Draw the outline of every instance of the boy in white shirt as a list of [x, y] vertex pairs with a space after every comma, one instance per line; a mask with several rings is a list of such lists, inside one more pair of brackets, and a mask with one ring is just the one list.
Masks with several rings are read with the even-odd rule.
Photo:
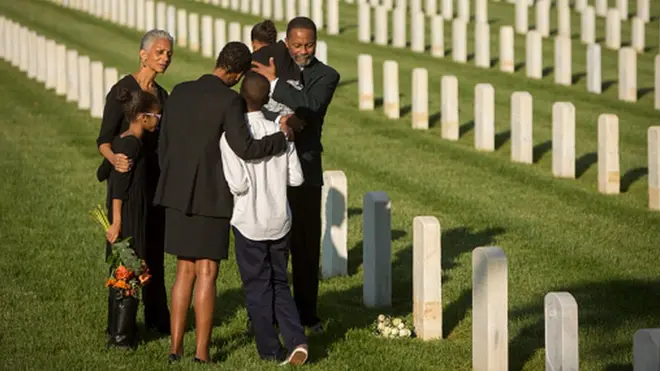
[[[307, 341], [288, 282], [287, 272], [291, 218], [287, 197], [287, 186], [298, 186], [303, 183], [304, 178], [294, 143], [289, 141], [289, 148], [285, 153], [258, 160], [244, 161], [237, 156], [229, 146], [223, 133], [220, 142], [220, 147], [224, 174], [228, 185], [235, 198], [233, 213], [230, 222], [234, 231], [236, 256], [246, 298], [246, 307], [253, 324], [258, 353], [262, 359], [283, 360], [282, 364], [302, 365], [306, 360], [308, 355]], [[247, 72], [242, 82], [241, 93], [246, 102], [248, 126], [253, 138], [257, 139], [279, 131], [279, 125], [266, 119], [260, 108], [269, 101], [270, 84], [266, 78], [254, 72]], [[280, 343], [278, 335], [273, 324], [275, 319], [289, 352], [288, 358]]]

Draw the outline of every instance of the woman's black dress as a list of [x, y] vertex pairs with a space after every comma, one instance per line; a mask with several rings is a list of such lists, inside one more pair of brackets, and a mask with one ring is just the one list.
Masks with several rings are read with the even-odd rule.
[[[165, 216], [163, 208], [153, 204], [153, 200], [160, 173], [157, 153], [159, 133], [158, 129], [153, 132], [145, 132], [142, 138], [141, 152], [143, 157], [144, 167], [144, 181], [146, 205], [144, 236], [144, 248], [135, 252], [147, 263], [152, 277], [149, 283], [142, 289], [146, 325], [151, 328], [155, 328], [164, 333], [169, 333], [169, 313], [164, 278], [164, 250]], [[118, 92], [121, 88], [138, 92], [141, 88], [133, 75], [129, 74], [118, 81], [107, 94], [103, 117], [99, 135], [97, 139], [97, 147], [105, 143], [112, 144], [119, 135], [127, 130], [130, 124], [126, 119], [123, 113], [122, 105], [117, 99]], [[97, 171], [97, 178], [101, 182], [109, 178], [114, 168], [105, 158]], [[154, 82], [162, 108], [168, 97], [168, 93], [159, 85]], [[108, 243], [105, 256], [111, 251]], [[122, 152], [113, 147], [113, 152], [118, 153]], [[108, 184], [108, 195], [110, 195], [110, 184]], [[111, 219], [111, 208], [108, 215]]]

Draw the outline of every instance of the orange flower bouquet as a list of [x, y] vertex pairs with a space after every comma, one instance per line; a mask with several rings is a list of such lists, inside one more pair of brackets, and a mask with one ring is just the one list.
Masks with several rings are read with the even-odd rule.
[[[150, 276], [148, 268], [144, 261], [138, 258], [131, 246], [131, 238], [127, 237], [111, 244], [111, 253], [106, 260], [110, 267], [110, 276], [106, 279], [105, 286], [109, 288], [108, 325], [107, 332], [109, 336], [108, 346], [130, 347], [135, 348], [137, 341], [137, 328], [136, 321], [140, 289], [149, 282]], [[91, 211], [92, 216], [103, 228], [106, 233], [110, 225], [105, 212], [100, 205]]]

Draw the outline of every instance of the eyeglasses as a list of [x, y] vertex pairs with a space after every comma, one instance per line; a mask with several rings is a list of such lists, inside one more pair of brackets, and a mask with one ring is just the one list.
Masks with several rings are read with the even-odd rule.
[[162, 115], [160, 114], [153, 113], [147, 112], [145, 113], [143, 113], [143, 115], [156, 117], [159, 121], [160, 120]]

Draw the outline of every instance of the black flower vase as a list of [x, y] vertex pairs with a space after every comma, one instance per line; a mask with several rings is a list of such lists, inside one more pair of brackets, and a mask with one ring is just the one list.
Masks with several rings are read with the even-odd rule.
[[111, 311], [109, 318], [109, 337], [107, 347], [137, 348], [137, 327], [136, 320], [138, 307], [139, 303], [138, 299], [132, 296], [123, 296], [120, 289], [110, 288], [112, 298], [109, 304]]

